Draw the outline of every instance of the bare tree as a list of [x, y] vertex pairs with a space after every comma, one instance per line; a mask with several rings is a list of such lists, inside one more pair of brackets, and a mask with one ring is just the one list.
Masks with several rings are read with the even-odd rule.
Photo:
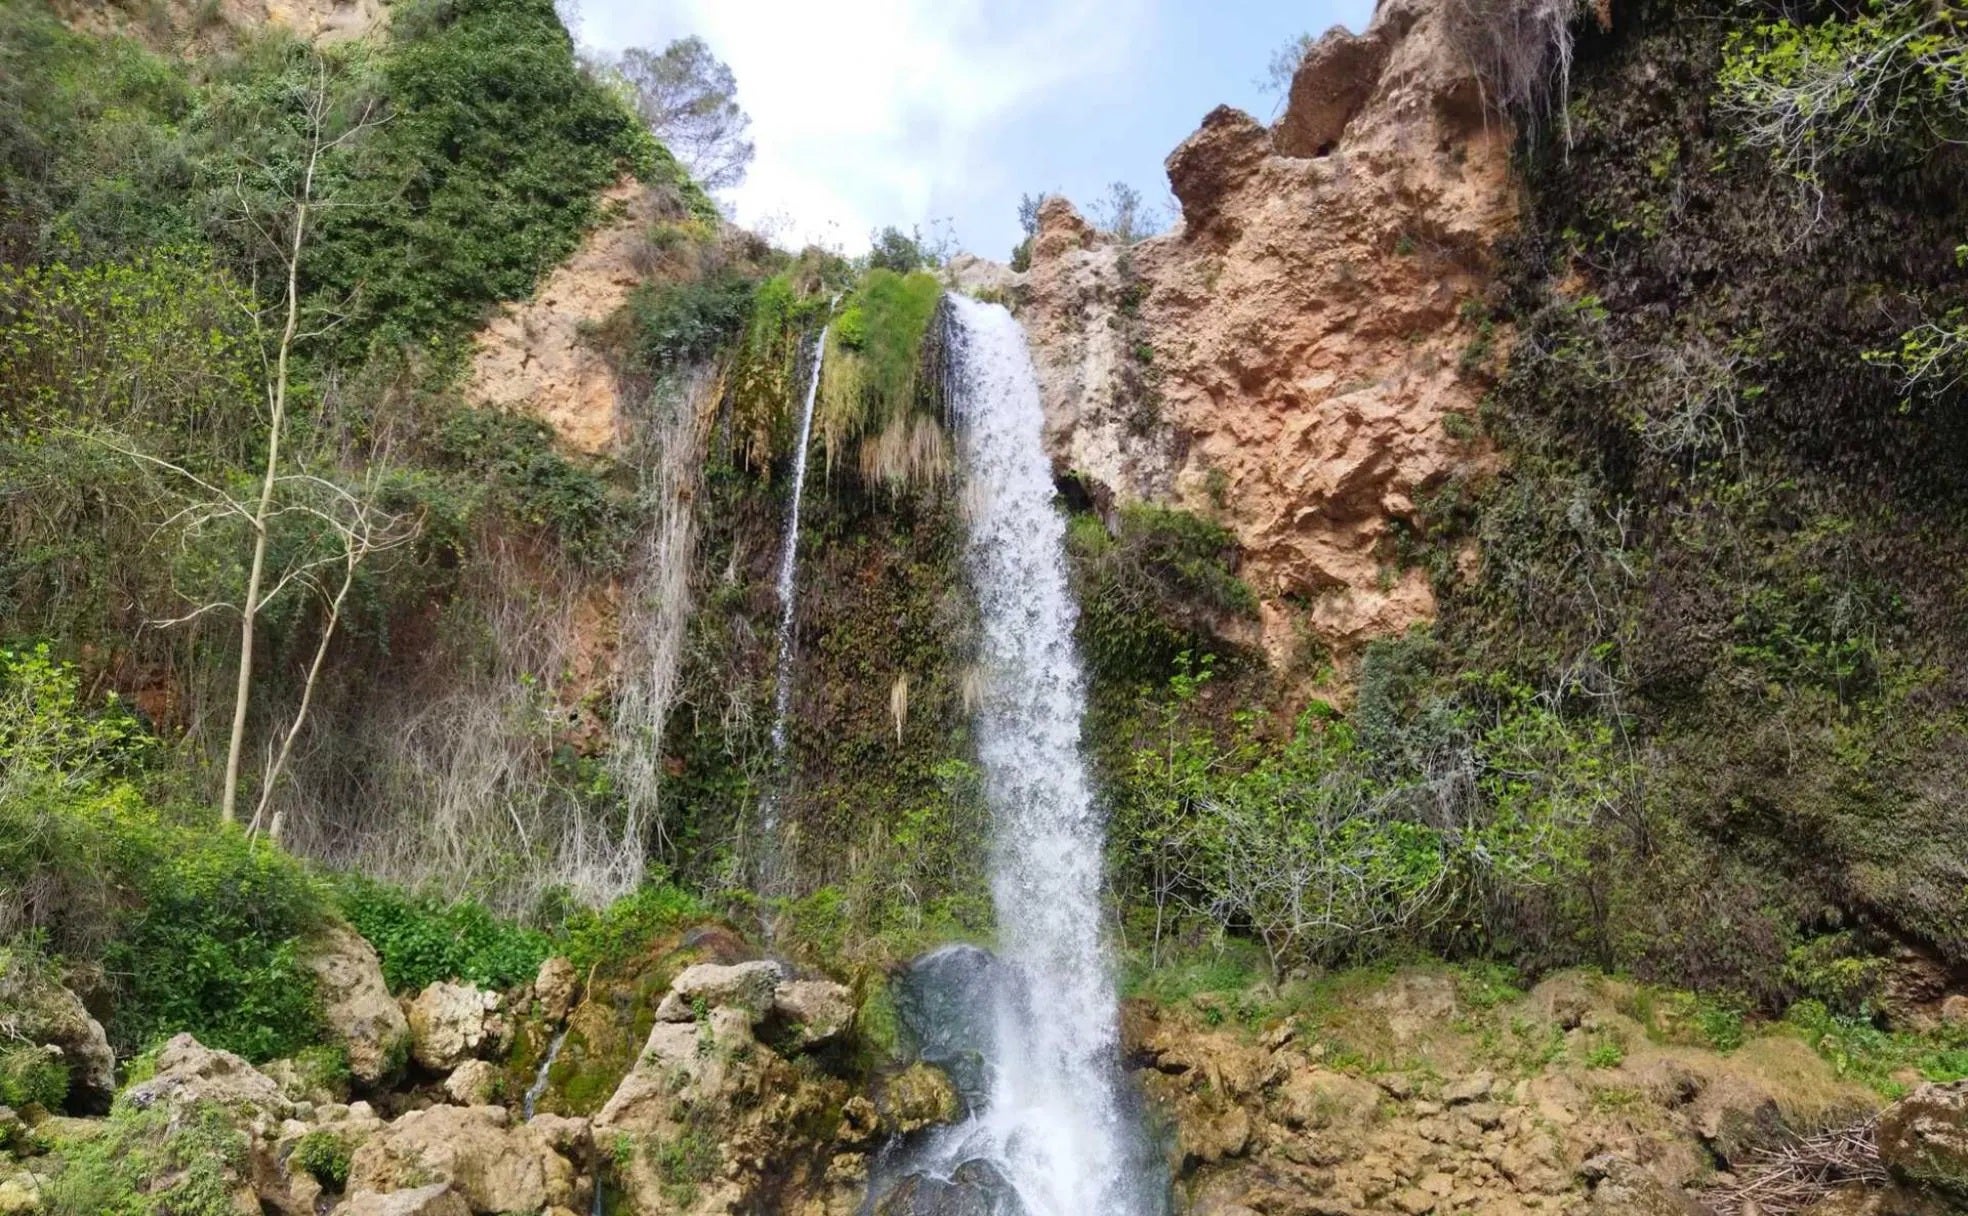
[[[331, 595], [311, 572], [306, 578], [324, 601], [324, 616], [314, 653], [305, 675], [298, 706], [263, 777], [259, 799], [249, 830], [258, 830], [306, 720], [324, 663], [360, 568], [370, 557], [411, 543], [420, 533], [423, 519], [386, 511], [379, 507], [381, 466], [373, 464], [358, 493], [319, 477], [304, 474], [284, 479], [314, 490], [323, 500], [320, 505], [301, 504], [298, 508], [326, 527], [334, 539], [334, 550], [321, 564], [339, 568], [339, 581]], [[269, 827], [278, 839], [277, 817]]]
[[750, 119], [736, 102], [736, 79], [728, 66], [717, 59], [703, 39], [694, 36], [674, 41], [659, 54], [638, 47], [625, 51], [610, 67], [632, 89], [641, 118], [706, 190], [714, 191], [736, 186], [742, 181], [755, 152], [748, 135]]

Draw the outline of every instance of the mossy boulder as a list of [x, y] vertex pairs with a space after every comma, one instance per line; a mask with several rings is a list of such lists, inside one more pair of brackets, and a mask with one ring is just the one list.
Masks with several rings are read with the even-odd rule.
[[[43, 1106], [59, 1106], [95, 1113], [106, 1111], [115, 1090], [115, 1057], [103, 1029], [73, 993], [63, 986], [42, 961], [17, 951], [0, 949], [0, 1026], [10, 1032], [4, 1038], [57, 1063], [67, 1072], [62, 1094], [42, 1082], [21, 1086], [35, 1092], [13, 1095], [15, 1100], [33, 1099]], [[7, 1076], [44, 1072], [24, 1057], [5, 1069]]]
[[1875, 1134], [1882, 1162], [1902, 1181], [1943, 1191], [1959, 1200], [1968, 1200], [1968, 1080], [1945, 1084], [1927, 1084], [1889, 1108], [1879, 1118]]

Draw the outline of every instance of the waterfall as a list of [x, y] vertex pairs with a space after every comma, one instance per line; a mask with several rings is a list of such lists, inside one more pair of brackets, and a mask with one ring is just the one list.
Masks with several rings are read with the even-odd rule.
[[522, 1097], [522, 1118], [529, 1121], [534, 1117], [538, 1101], [544, 1094], [550, 1083], [550, 1073], [567, 1038], [569, 1028], [563, 1027], [552, 1036], [548, 1049], [537, 1069], [534, 1080]]
[[1157, 1206], [1120, 1081], [1117, 1002], [1099, 914], [1104, 839], [1080, 745], [1086, 686], [1073, 638], [1077, 610], [1068, 587], [1063, 519], [1055, 507], [1050, 463], [1043, 449], [1041, 397], [1023, 332], [1005, 309], [951, 296], [949, 383], [966, 485], [968, 567], [979, 605], [984, 686], [975, 718], [978, 751], [994, 822], [993, 887], [1001, 966], [995, 988], [995, 1044], [985, 1109], [974, 1122], [955, 1129], [938, 1149], [945, 1177], [960, 1162], [984, 1160], [1003, 1176], [1028, 1216], [1137, 1216]]
[[[791, 498], [778, 566], [776, 586], [780, 612], [776, 638], [777, 646], [774, 715], [770, 738], [776, 775], [783, 777], [788, 745], [788, 717], [792, 692], [794, 647], [793, 635], [797, 600], [797, 565], [801, 510], [812, 425], [828, 330], [824, 326], [813, 345], [792, 466]], [[776, 858], [779, 830], [778, 788], [765, 797], [761, 810], [761, 847], [766, 860], [762, 871], [770, 879]]]

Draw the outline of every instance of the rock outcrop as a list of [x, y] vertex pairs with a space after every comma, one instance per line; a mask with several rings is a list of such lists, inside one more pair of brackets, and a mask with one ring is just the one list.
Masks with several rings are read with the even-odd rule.
[[106, 1109], [115, 1089], [115, 1057], [103, 1029], [75, 994], [38, 966], [7, 950], [0, 949], [0, 1043], [24, 1042], [56, 1052], [69, 1072], [68, 1108], [97, 1112]]
[[604, 220], [587, 235], [578, 249], [547, 276], [528, 301], [507, 306], [477, 336], [466, 391], [469, 397], [485, 404], [528, 412], [547, 422], [565, 445], [581, 453], [602, 454], [613, 448], [621, 423], [621, 388], [614, 368], [587, 336], [609, 318], [649, 275], [649, 229], [668, 209], [667, 197], [627, 178], [603, 194]]
[[1422, 572], [1398, 567], [1392, 546], [1427, 494], [1456, 477], [1482, 475], [1493, 461], [1470, 421], [1506, 339], [1486, 321], [1490, 244], [1513, 226], [1518, 201], [1509, 168], [1510, 124], [1483, 111], [1473, 75], [1449, 42], [1442, 5], [1387, 0], [1363, 36], [1336, 29], [1312, 48], [1296, 76], [1285, 115], [1270, 129], [1236, 110], [1218, 109], [1168, 160], [1169, 179], [1183, 211], [1177, 231], [1122, 249], [1055, 199], [1043, 209], [1020, 307], [1045, 387], [1049, 441], [1058, 467], [1078, 472], [1118, 499], [1169, 502], [1217, 516], [1242, 542], [1244, 575], [1262, 600], [1262, 645], [1278, 660], [1313, 638], [1339, 656], [1433, 616], [1433, 594]]
[[491, 1057], [504, 1049], [510, 1042], [513, 1027], [503, 1011], [503, 998], [497, 993], [483, 991], [473, 985], [442, 981], [431, 984], [410, 1002], [407, 1015], [412, 1056], [419, 1065], [433, 1072], [448, 1072], [470, 1059]]
[[799, 1069], [755, 1034], [773, 1014], [778, 964], [695, 965], [676, 977], [634, 1066], [593, 1120], [595, 1137], [619, 1145], [614, 1161], [616, 1181], [639, 1211], [703, 1214], [743, 1211], [797, 1211], [817, 1216], [843, 1216], [855, 1210], [866, 1181], [865, 1150], [874, 1147], [875, 1126], [845, 1117], [852, 1087], [819, 1071]]
[[565, 1157], [547, 1137], [530, 1124], [516, 1124], [503, 1106], [441, 1106], [406, 1114], [369, 1138], [353, 1155], [347, 1180], [350, 1193], [383, 1195], [443, 1183], [458, 1194], [472, 1213], [538, 1212], [555, 1209], [585, 1210], [590, 1193], [581, 1167], [588, 1163]]
[[1902, 1181], [1939, 1190], [1968, 1204], [1968, 1081], [1946, 1085], [1926, 1084], [1884, 1112], [1877, 1123], [1876, 1138], [1882, 1162]]
[[225, 1111], [232, 1121], [256, 1133], [269, 1132], [297, 1114], [297, 1108], [274, 1081], [232, 1052], [207, 1048], [190, 1034], [179, 1034], [167, 1042], [156, 1057], [153, 1077], [128, 1089], [118, 1101], [139, 1111], [161, 1106], [181, 1115], [197, 1106], [211, 1106]]
[[315, 977], [327, 1028], [345, 1052], [351, 1076], [361, 1085], [373, 1087], [387, 1082], [402, 1066], [409, 1053], [410, 1033], [405, 1015], [390, 994], [375, 949], [348, 925], [334, 924], [307, 942], [300, 961]]

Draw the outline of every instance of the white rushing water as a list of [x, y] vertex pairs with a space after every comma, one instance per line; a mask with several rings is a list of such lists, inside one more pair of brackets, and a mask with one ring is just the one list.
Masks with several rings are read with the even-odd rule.
[[1041, 397], [1023, 331], [1006, 309], [952, 296], [950, 384], [966, 486], [969, 573], [979, 602], [984, 687], [975, 718], [978, 749], [994, 823], [993, 889], [1001, 963], [994, 1058], [986, 1110], [940, 1149], [946, 1161], [981, 1157], [1000, 1168], [1029, 1216], [1120, 1216], [1148, 1210], [1119, 1083], [1117, 1000], [1099, 912], [1104, 837], [1080, 747], [1086, 685], [1073, 639], [1077, 610], [1067, 581], [1063, 518], [1055, 507], [1051, 465], [1043, 449]]
[[[810, 369], [801, 411], [792, 468], [791, 498], [775, 582], [780, 609], [776, 640], [777, 645], [774, 714], [770, 737], [775, 768], [783, 769], [788, 747], [788, 717], [792, 692], [794, 649], [793, 635], [797, 600], [797, 569], [801, 508], [812, 426], [828, 329], [823, 328], [813, 343], [810, 359]], [[763, 872], [769, 878], [776, 861], [779, 826], [778, 791], [776, 787], [764, 799], [761, 810], [761, 846], [765, 860]]]

